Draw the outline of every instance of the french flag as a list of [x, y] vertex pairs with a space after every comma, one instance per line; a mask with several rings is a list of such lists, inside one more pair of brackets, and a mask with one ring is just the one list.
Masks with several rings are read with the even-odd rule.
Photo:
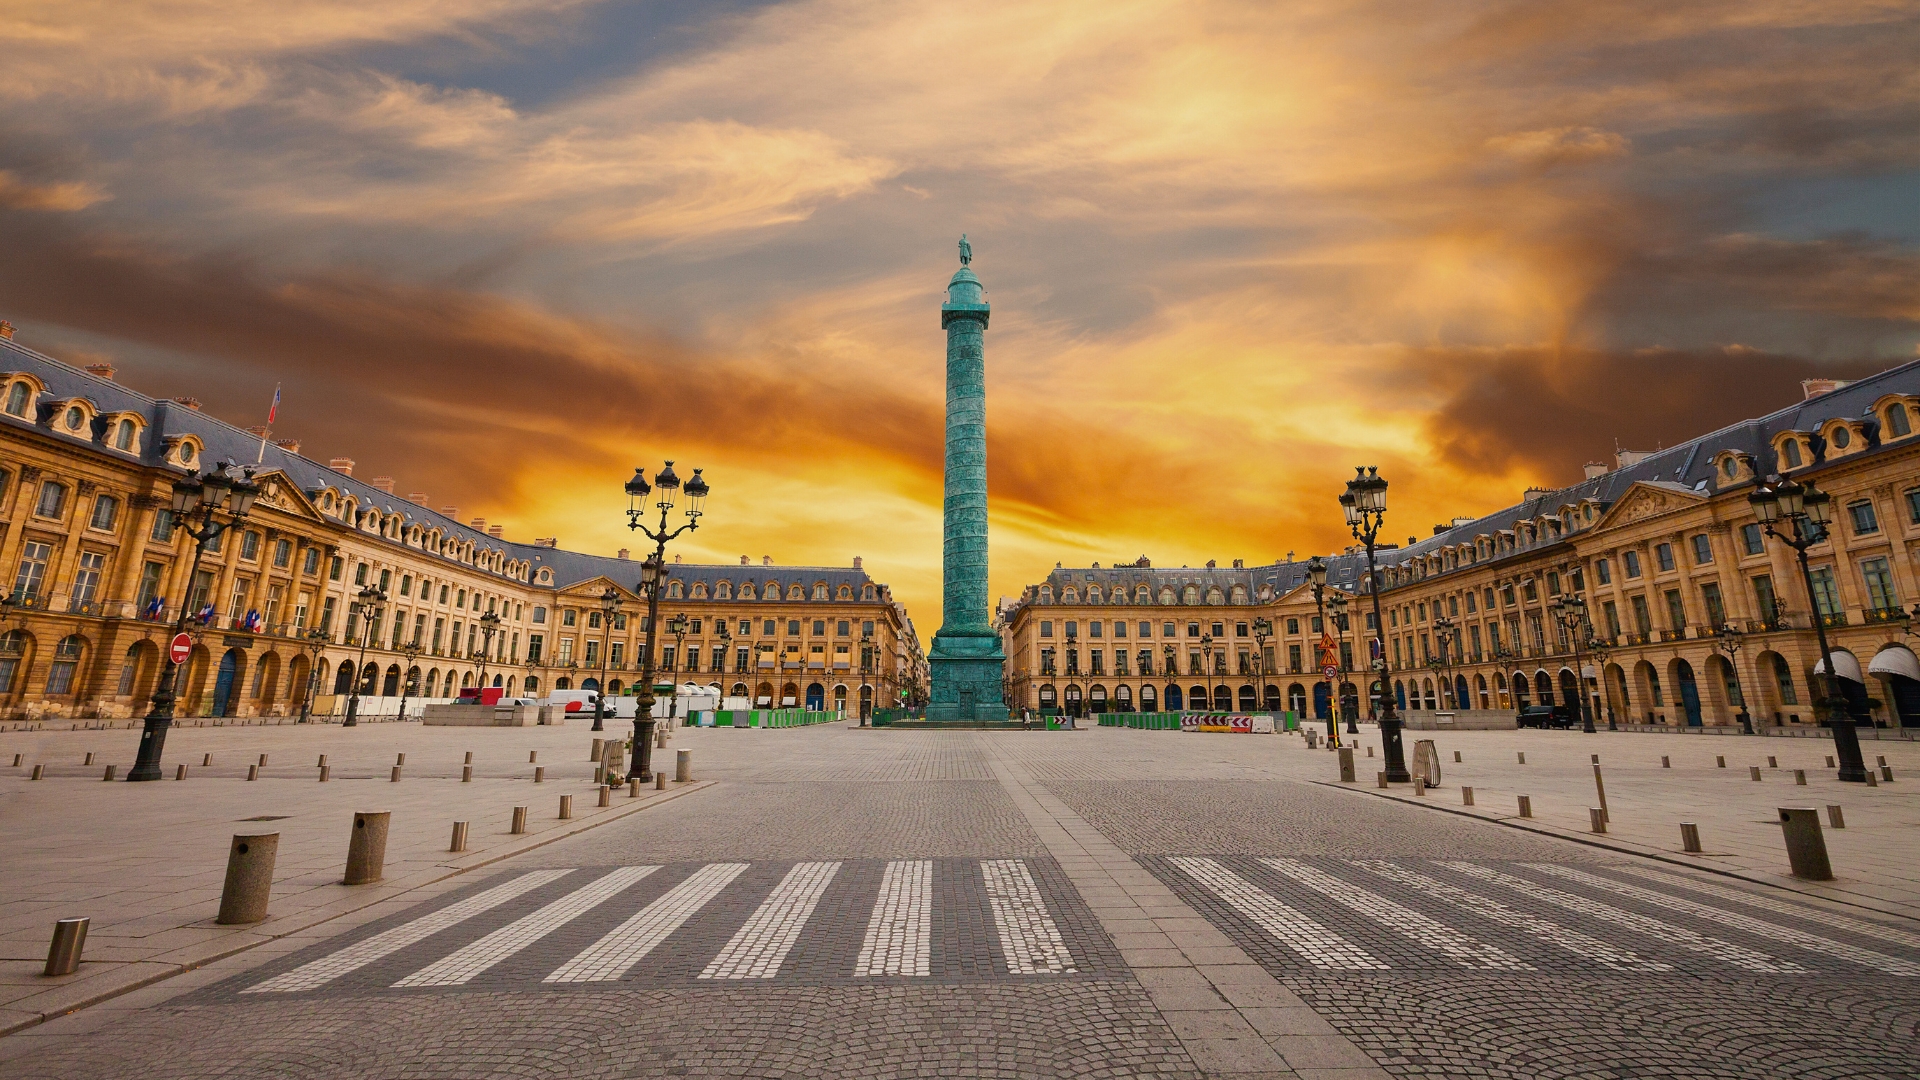
[[281, 399], [281, 388], [277, 383], [275, 393], [270, 408], [267, 423], [270, 426], [275, 420], [277, 416], [277, 409]]

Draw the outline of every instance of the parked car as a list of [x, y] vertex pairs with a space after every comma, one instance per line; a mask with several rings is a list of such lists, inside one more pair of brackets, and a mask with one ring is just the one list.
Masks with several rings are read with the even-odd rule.
[[1557, 706], [1541, 705], [1530, 705], [1520, 708], [1517, 718], [1517, 726], [1523, 728], [1534, 727], [1543, 728], [1569, 728], [1578, 720]]

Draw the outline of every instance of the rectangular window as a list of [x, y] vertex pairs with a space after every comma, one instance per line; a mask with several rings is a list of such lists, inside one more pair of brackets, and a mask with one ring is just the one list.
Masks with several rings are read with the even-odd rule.
[[[1402, 658], [1402, 643], [1400, 639], [1396, 638], [1393, 643], [1394, 649], [1394, 666], [1397, 668], [1404, 666]], [[1294, 670], [1298, 671], [1297, 666]]]
[[1088, 632], [1090, 638], [1103, 638], [1104, 622], [1096, 620], [1088, 623]]
[[801, 624], [800, 620], [788, 620], [786, 633], [790, 636], [798, 636], [801, 632]]
[[230, 596], [228, 616], [230, 623], [238, 623], [248, 611], [246, 606], [251, 584], [249, 579], [236, 577]]
[[1053, 623], [1049, 620], [1042, 620], [1040, 623], [1040, 636], [1044, 638], [1051, 638], [1053, 635]]
[[1641, 569], [1639, 553], [1633, 550], [1629, 550], [1622, 553], [1623, 565], [1628, 579], [1638, 579], [1641, 575]]
[[303, 591], [297, 595], [293, 624], [296, 629], [304, 630], [307, 626], [310, 613], [311, 599], [311, 594]]
[[1684, 605], [1679, 590], [1666, 590], [1664, 594], [1669, 622], [1671, 629], [1677, 632], [1684, 630], [1686, 623]]
[[[72, 599], [82, 603], [90, 603], [96, 599], [100, 578], [104, 568], [105, 555], [97, 552], [82, 552], [75, 575], [72, 591]], [[1881, 561], [1884, 569], [1884, 560]]]
[[1741, 534], [1743, 549], [1746, 555], [1758, 555], [1764, 553], [1764, 536], [1761, 526], [1756, 523], [1749, 523], [1741, 526]]
[[1113, 624], [1113, 636], [1116, 638], [1124, 638], [1128, 636], [1127, 632], [1128, 628], [1127, 623], [1123, 620], [1116, 620]]
[[41, 485], [35, 511], [36, 516], [58, 519], [65, 508], [66, 489], [63, 485], [50, 481], [45, 481]]
[[1823, 617], [1831, 617], [1842, 611], [1832, 568], [1828, 566], [1812, 568], [1811, 575], [1813, 590], [1813, 602], [1817, 614]]
[[261, 534], [255, 531], [247, 531], [242, 535], [241, 548], [241, 558], [250, 561], [254, 561], [258, 559], [261, 538]]
[[[391, 585], [391, 570], [380, 570], [378, 587], [382, 592], [386, 592], [390, 591]], [[249, 536], [255, 535], [250, 533]]]
[[354, 581], [355, 585], [365, 586], [368, 582], [369, 566], [364, 563], [357, 563]]
[[329, 575], [329, 579], [336, 582], [340, 581], [343, 571], [344, 561], [341, 556], [335, 556], [330, 559]]
[[1899, 603], [1890, 571], [1888, 559], [1881, 557], [1867, 560], [1861, 563], [1861, 571], [1871, 606], [1875, 612], [1890, 613], [1899, 610]]
[[1466, 606], [1466, 610], [1469, 615], [1475, 613], [1477, 609], [1476, 594], [1469, 590], [1465, 594]]
[[1693, 555], [1696, 565], [1711, 564], [1714, 560], [1710, 540], [1706, 534], [1696, 534], [1692, 539]]
[[1871, 535], [1879, 531], [1876, 514], [1872, 502], [1863, 500], [1849, 505], [1848, 511], [1854, 535]]
[[21, 558], [13, 588], [14, 598], [19, 599], [39, 596], [44, 582], [51, 551], [50, 545], [44, 542], [27, 541], [22, 548]]
[[1077, 621], [1070, 620], [1063, 623], [1064, 634], [1069, 639], [1077, 638], [1078, 625]]
[[[575, 639], [571, 637], [561, 637], [558, 644], [558, 651], [556, 659], [559, 664], [564, 665], [572, 660], [574, 651], [573, 647]], [[669, 647], [663, 650], [663, 655], [667, 658], [663, 666], [668, 670], [672, 670], [673, 648]]]
[[111, 531], [114, 527], [117, 518], [118, 500], [112, 496], [103, 494], [96, 497], [89, 525], [94, 530]]
[[1557, 595], [1561, 592], [1558, 572], [1549, 571], [1547, 575], [1547, 587], [1549, 595]]
[[158, 596], [166, 566], [160, 562], [149, 561], [144, 563], [140, 581], [136, 595], [136, 603], [144, 613], [146, 607]]
[[1701, 585], [1701, 594], [1707, 611], [1710, 628], [1717, 630], [1726, 623], [1726, 614], [1723, 598], [1718, 584], [1710, 582]]
[[1610, 584], [1612, 580], [1609, 560], [1603, 558], [1596, 561], [1595, 567], [1598, 580], [1601, 585]]
[[1290, 644], [1288, 648], [1289, 673], [1298, 673], [1302, 671], [1302, 646], [1298, 644]]
[[1770, 623], [1779, 620], [1779, 609], [1770, 575], [1761, 574], [1751, 579], [1759, 612], [1762, 620]]
[[311, 576], [317, 574], [321, 552], [319, 548], [306, 548], [303, 558], [303, 574]]
[[1649, 608], [1644, 595], [1635, 595], [1630, 598], [1630, 604], [1636, 626], [1636, 632], [1643, 638], [1649, 637], [1652, 632], [1652, 627]]
[[155, 542], [166, 543], [171, 541], [175, 522], [172, 512], [167, 509], [161, 509], [156, 513], [150, 535]]
[[585, 650], [584, 663], [590, 666], [596, 666], [599, 661], [599, 641], [595, 639], [588, 639], [585, 644]]
[[1654, 552], [1657, 566], [1660, 571], [1669, 571], [1674, 570], [1676, 565], [1671, 544], [1667, 543], [1655, 544]]
[[[528, 640], [528, 661], [536, 664], [541, 663], [544, 645], [544, 634], [530, 634]], [[439, 632], [438, 620], [436, 620], [436, 650]]]
[[[838, 620], [836, 624], [836, 636], [849, 636], [851, 631], [851, 624], [849, 620]], [[698, 625], [696, 622], [695, 627], [695, 632], [698, 633]]]
[[288, 568], [291, 562], [292, 550], [292, 542], [284, 538], [275, 540], [273, 559], [273, 564], [276, 568], [283, 569]]
[[1605, 601], [1602, 606], [1603, 616], [1609, 638], [1614, 640], [1620, 636], [1621, 630], [1617, 605], [1612, 601]]
[[336, 611], [337, 598], [331, 597], [324, 599], [320, 628], [324, 632], [330, 634]]
[[[1474, 624], [1469, 627], [1470, 646], [1472, 659], [1477, 662], [1482, 658], [1481, 633], [1481, 628], [1478, 624]], [[1468, 593], [1470, 601], [1473, 594]]]
[[814, 620], [812, 626], [812, 631], [813, 635], [824, 636], [826, 632], [826, 624], [825, 620]]
[[1909, 520], [1911, 524], [1920, 524], [1920, 487], [1907, 491], [1905, 495], [1909, 513]]

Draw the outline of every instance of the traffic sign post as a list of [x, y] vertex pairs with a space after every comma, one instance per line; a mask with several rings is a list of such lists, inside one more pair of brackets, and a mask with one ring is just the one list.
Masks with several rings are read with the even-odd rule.
[[176, 666], [185, 664], [191, 656], [192, 640], [188, 633], [182, 632], [174, 636], [169, 645], [168, 656], [170, 661]]

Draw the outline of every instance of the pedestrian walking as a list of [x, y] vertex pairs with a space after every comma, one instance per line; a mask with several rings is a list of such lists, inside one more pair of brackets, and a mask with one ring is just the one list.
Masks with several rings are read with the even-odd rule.
[[1023, 707], [1021, 715], [1022, 730], [1027, 731], [1031, 730], [1032, 713], [1030, 708]]

